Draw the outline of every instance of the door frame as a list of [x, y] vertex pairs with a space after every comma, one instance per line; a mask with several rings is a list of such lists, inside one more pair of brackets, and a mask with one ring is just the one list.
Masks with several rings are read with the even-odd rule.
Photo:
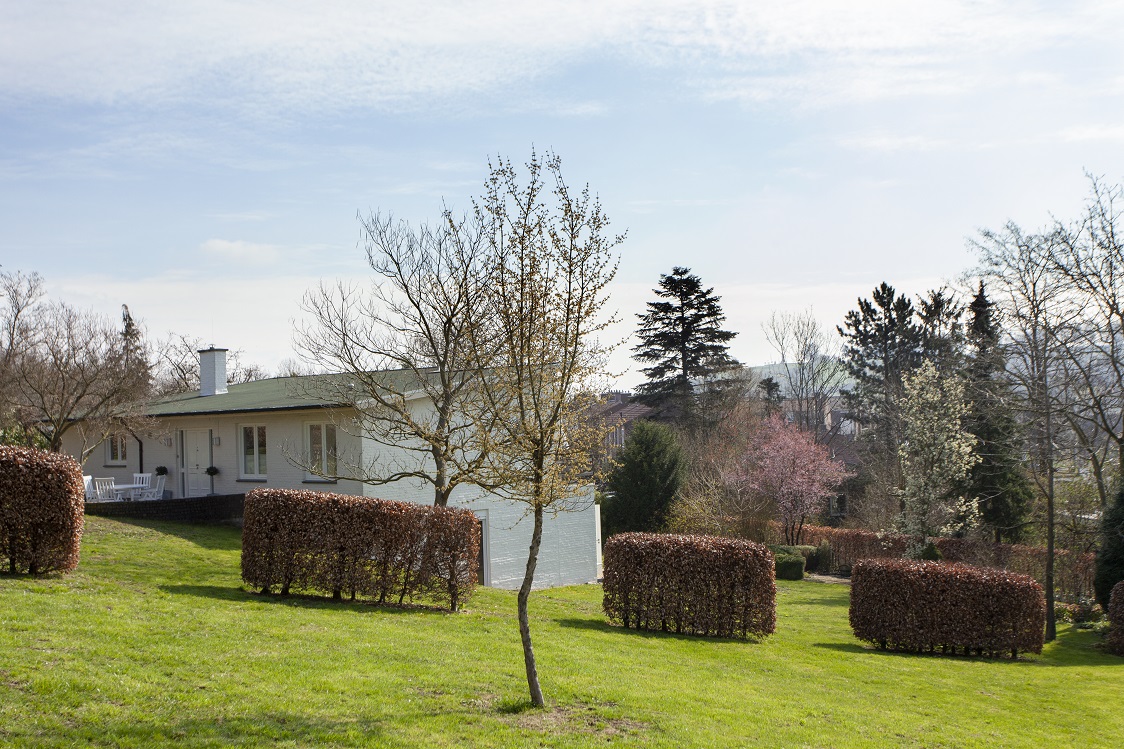
[[[188, 497], [188, 473], [186, 447], [187, 433], [201, 434], [205, 432], [208, 455], [208, 466], [213, 464], [213, 430], [209, 428], [195, 428], [191, 429], [180, 429], [180, 435], [181, 449], [180, 453], [181, 485], [181, 497]], [[210, 493], [213, 493], [213, 477], [208, 476]]]

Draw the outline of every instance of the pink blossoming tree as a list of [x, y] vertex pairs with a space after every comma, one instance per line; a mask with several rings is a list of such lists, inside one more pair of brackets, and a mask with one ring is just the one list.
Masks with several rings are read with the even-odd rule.
[[774, 501], [777, 513], [784, 530], [785, 542], [794, 546], [800, 542], [805, 521], [826, 509], [827, 500], [837, 492], [839, 486], [849, 475], [842, 463], [831, 459], [827, 448], [814, 442], [813, 436], [792, 425], [786, 424], [780, 416], [771, 416], [759, 431], [759, 438], [737, 465], [723, 476], [737, 492], [749, 492]]

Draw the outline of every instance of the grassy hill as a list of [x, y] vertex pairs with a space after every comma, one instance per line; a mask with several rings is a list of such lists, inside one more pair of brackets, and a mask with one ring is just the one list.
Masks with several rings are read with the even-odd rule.
[[1067, 745], [1118, 747], [1124, 743], [1124, 660], [1099, 653], [1095, 635], [1065, 627], [1043, 654], [1014, 662], [882, 653], [854, 640], [847, 623], [848, 587], [812, 582], [779, 583], [777, 634], [761, 642], [718, 641], [630, 631], [607, 626], [597, 585], [550, 590], [532, 595], [532, 626], [549, 710], [528, 710], [512, 593], [481, 588], [464, 613], [258, 596], [241, 588], [238, 531], [154, 523], [137, 525], [89, 517], [79, 570], [66, 577], [0, 579], [0, 746], [25, 747], [391, 746], [698, 746], [843, 747], [856, 746], [979, 747]]

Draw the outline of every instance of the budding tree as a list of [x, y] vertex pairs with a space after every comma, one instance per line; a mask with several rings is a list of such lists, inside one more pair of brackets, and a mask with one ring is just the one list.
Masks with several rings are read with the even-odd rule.
[[587, 416], [595, 382], [603, 371], [608, 350], [597, 338], [613, 320], [605, 314], [609, 287], [618, 263], [613, 249], [624, 237], [607, 234], [609, 221], [588, 188], [574, 192], [562, 177], [559, 157], [549, 153], [543, 161], [532, 153], [525, 183], [510, 162], [502, 159], [492, 166], [483, 194], [476, 203], [476, 214], [485, 236], [484, 282], [477, 291], [485, 310], [470, 332], [484, 368], [479, 379], [485, 400], [495, 418], [488, 460], [498, 492], [525, 505], [533, 524], [525, 574], [518, 595], [518, 617], [531, 703], [544, 705], [529, 628], [528, 605], [541, 543], [544, 514], [587, 507], [592, 498], [590, 455], [604, 437], [604, 426]]

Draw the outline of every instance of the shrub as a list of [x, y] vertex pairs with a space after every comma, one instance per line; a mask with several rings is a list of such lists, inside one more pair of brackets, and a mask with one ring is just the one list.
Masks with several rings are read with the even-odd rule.
[[399, 604], [420, 594], [447, 601], [454, 612], [470, 595], [476, 583], [476, 563], [479, 550], [478, 521], [470, 511], [379, 500], [365, 497], [306, 491], [258, 489], [246, 495], [244, 512], [242, 568], [243, 581], [268, 593], [278, 585], [283, 595], [294, 589], [328, 592], [335, 598], [365, 596], [383, 603], [396, 599]]
[[606, 537], [622, 532], [663, 530], [666, 525], [671, 504], [678, 495], [686, 475], [686, 460], [674, 431], [668, 425], [640, 420], [635, 422], [608, 479], [609, 493], [602, 504], [602, 521]]
[[1111, 593], [1108, 611], [1108, 617], [1110, 624], [1107, 640], [1108, 651], [1118, 655], [1124, 656], [1124, 580], [1114, 586]]
[[1042, 587], [1031, 577], [995, 569], [979, 568], [958, 564], [901, 560], [863, 560], [854, 565], [852, 575], [850, 622], [856, 637], [874, 643], [880, 647], [919, 651], [941, 650], [994, 656], [1009, 653], [1015, 658], [1019, 652], [1041, 653], [1046, 610]]
[[1118, 494], [1114, 503], [1103, 514], [1101, 522], [1101, 533], [1100, 546], [1097, 553], [1094, 583], [1096, 597], [1101, 606], [1107, 610], [1110, 604], [1110, 598], [1115, 585], [1124, 579], [1124, 491]]
[[808, 559], [807, 567], [809, 571], [814, 571], [825, 574], [831, 572], [833, 568], [833, 561], [831, 545], [827, 539], [823, 539], [819, 543], [815, 551]]
[[78, 565], [84, 513], [84, 486], [80, 467], [72, 457], [30, 448], [0, 446], [0, 565], [6, 564], [11, 573], [27, 572], [33, 574], [72, 570]]
[[775, 630], [775, 592], [773, 555], [762, 545], [743, 540], [710, 536], [628, 533], [611, 537], [604, 546], [604, 609], [611, 622], [628, 627], [709, 636], [733, 637], [766, 636]]
[[805, 565], [805, 561], [804, 557], [797, 555], [777, 555], [775, 558], [775, 573], [776, 579], [791, 580], [802, 580], [804, 576]]

